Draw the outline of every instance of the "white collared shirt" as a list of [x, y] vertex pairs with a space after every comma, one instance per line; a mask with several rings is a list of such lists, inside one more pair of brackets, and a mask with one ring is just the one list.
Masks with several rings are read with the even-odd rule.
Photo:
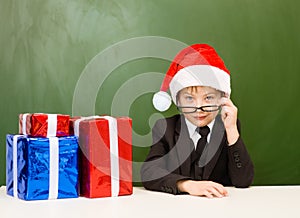
[[[196, 125], [192, 124], [189, 120], [185, 118], [185, 122], [186, 122], [190, 138], [191, 138], [194, 144], [196, 150], [198, 140], [201, 138], [201, 135], [196, 131], [197, 127]], [[209, 143], [210, 139], [211, 133], [213, 125], [214, 125], [215, 120], [215, 118], [212, 122], [207, 125], [209, 127], [210, 131], [207, 137], [207, 140]]]

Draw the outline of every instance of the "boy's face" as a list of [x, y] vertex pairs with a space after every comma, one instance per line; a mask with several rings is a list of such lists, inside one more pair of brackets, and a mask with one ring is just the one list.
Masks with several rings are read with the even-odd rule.
[[[185, 107], [198, 107], [212, 105], [220, 105], [221, 93], [221, 92], [213, 88], [204, 86], [196, 86], [194, 87], [188, 87], [181, 90], [178, 94], [177, 103], [178, 101], [178, 106]], [[217, 116], [218, 112], [218, 110], [211, 112], [205, 112], [201, 110], [200, 109], [195, 112], [191, 113], [185, 113], [183, 112], [188, 112], [187, 109], [182, 109], [183, 114], [185, 117], [187, 119], [193, 124], [199, 127], [205, 126], [211, 122]]]

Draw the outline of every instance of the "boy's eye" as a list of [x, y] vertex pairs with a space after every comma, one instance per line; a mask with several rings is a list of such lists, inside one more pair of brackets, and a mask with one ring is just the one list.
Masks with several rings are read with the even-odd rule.
[[191, 96], [185, 96], [185, 99], [188, 101], [192, 101], [193, 99], [193, 97]]
[[207, 95], [209, 96], [205, 96], [207, 97], [205, 98], [207, 101], [211, 101], [215, 99], [215, 96], [211, 95]]

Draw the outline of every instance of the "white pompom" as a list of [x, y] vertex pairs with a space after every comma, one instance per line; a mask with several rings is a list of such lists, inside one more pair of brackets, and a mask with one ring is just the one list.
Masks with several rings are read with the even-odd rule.
[[170, 108], [172, 101], [170, 95], [166, 92], [162, 91], [158, 91], [160, 92], [155, 93], [152, 100], [154, 106], [157, 110], [162, 112], [168, 110]]

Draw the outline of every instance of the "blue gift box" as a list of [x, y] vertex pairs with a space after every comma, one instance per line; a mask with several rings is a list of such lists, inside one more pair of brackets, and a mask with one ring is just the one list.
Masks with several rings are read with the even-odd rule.
[[7, 194], [25, 200], [41, 200], [50, 199], [73, 198], [78, 197], [78, 145], [77, 136], [41, 138], [34, 138], [21, 135], [9, 135], [6, 136], [6, 182]]

